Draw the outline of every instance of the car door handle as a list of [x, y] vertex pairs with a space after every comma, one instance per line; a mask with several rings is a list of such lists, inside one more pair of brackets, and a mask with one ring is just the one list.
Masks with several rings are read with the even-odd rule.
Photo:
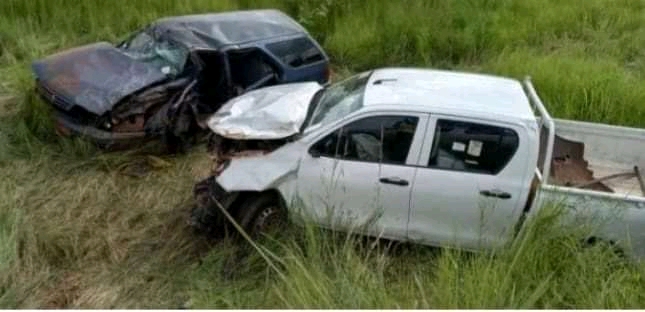
[[381, 183], [398, 185], [401, 186], [405, 186], [409, 185], [409, 182], [406, 180], [396, 177], [388, 177], [386, 178], [380, 178], [379, 180]]
[[509, 199], [512, 197], [510, 193], [501, 191], [499, 190], [483, 190], [479, 192], [481, 193], [480, 194], [487, 197], [496, 197], [502, 199]]

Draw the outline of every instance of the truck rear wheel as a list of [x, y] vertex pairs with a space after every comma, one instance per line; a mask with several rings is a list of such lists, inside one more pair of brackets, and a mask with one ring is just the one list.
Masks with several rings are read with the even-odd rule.
[[248, 199], [239, 211], [239, 215], [240, 225], [252, 238], [256, 238], [262, 234], [267, 234], [271, 235], [285, 226], [287, 219], [286, 210], [281, 203], [278, 197], [272, 194], [262, 194]]
[[605, 240], [594, 236], [586, 238], [588, 239], [583, 240], [583, 247], [587, 248], [596, 247], [606, 248], [612, 251], [617, 257], [622, 258], [626, 258], [625, 252], [616, 242], [609, 240]]

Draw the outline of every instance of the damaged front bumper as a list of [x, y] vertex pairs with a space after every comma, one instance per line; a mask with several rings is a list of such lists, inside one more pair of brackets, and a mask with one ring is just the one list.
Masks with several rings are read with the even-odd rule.
[[62, 113], [56, 112], [54, 115], [55, 128], [57, 133], [62, 136], [69, 137], [79, 137], [91, 140], [96, 144], [104, 148], [110, 148], [112, 149], [123, 148], [139, 145], [147, 140], [146, 136], [144, 131], [138, 132], [113, 132], [86, 125], [81, 125]]
[[207, 150], [212, 161], [212, 165], [209, 170], [209, 177], [196, 183], [193, 188], [194, 204], [191, 213], [189, 224], [199, 231], [211, 235], [215, 235], [223, 230], [227, 231], [230, 221], [222, 211], [228, 211], [235, 221], [240, 220], [241, 213], [238, 209], [246, 198], [249, 193], [244, 191], [227, 191], [216, 181], [223, 171], [227, 169], [231, 161], [263, 155], [270, 153], [291, 140], [290, 138], [275, 140], [237, 140], [223, 137], [212, 133], [208, 139]]

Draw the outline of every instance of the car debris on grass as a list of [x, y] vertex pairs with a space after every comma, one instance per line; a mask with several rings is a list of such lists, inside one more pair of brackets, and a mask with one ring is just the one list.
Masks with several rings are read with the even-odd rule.
[[243, 93], [266, 86], [305, 81], [328, 82], [330, 74], [329, 59], [325, 52], [300, 24], [281, 11], [266, 9], [214, 13], [161, 18], [133, 33], [120, 43], [98, 42], [56, 53], [33, 62], [32, 66], [38, 94], [54, 108], [57, 132], [63, 135], [73, 135], [88, 138], [103, 148], [114, 149], [128, 148], [153, 139], [160, 139], [172, 151], [181, 150], [206, 128], [204, 120], [228, 100]]

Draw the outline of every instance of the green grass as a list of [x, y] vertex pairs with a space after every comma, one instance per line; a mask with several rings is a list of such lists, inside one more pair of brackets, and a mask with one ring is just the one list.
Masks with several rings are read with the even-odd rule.
[[390, 65], [448, 68], [508, 75], [519, 78], [531, 74], [539, 93], [555, 117], [645, 127], [645, 55], [642, 48], [645, 44], [645, 3], [634, 0], [522, 0], [428, 0], [374, 1], [358, 0], [245, 0], [213, 1], [125, 0], [105, 1], [40, 0], [0, 0], [0, 172], [0, 307], [24, 307], [142, 308], [146, 307], [355, 308], [549, 307], [554, 308], [637, 308], [645, 306], [643, 268], [617, 262], [608, 250], [600, 248], [582, 249], [576, 244], [577, 234], [557, 227], [550, 212], [545, 212], [516, 243], [494, 254], [473, 255], [404, 245], [389, 249], [339, 234], [332, 234], [309, 228], [293, 229], [296, 240], [282, 238], [267, 245], [276, 256], [277, 270], [270, 269], [256, 251], [247, 249], [248, 257], [236, 257], [239, 248], [226, 240], [213, 245], [194, 235], [184, 226], [192, 185], [206, 173], [208, 162], [201, 147], [184, 156], [156, 159], [154, 173], [141, 179], [124, 176], [122, 168], [147, 158], [133, 153], [101, 154], [84, 142], [63, 140], [53, 135], [46, 107], [33, 96], [29, 61], [57, 50], [99, 40], [115, 41], [159, 16], [256, 7], [278, 7], [299, 19], [324, 46], [341, 72], [350, 72]]

